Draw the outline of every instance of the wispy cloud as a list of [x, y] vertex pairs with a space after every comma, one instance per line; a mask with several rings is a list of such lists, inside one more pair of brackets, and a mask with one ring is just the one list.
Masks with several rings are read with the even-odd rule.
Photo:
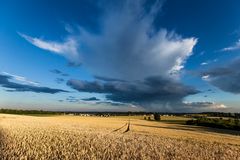
[[55, 79], [56, 83], [61, 84], [65, 81], [63, 78], [57, 78]]
[[216, 59], [210, 60], [205, 61], [200, 64], [202, 66], [208, 65], [214, 63], [218, 61], [217, 57]]
[[[9, 75], [0, 74], [0, 86], [9, 89], [5, 91], [12, 92], [27, 92], [44, 93], [48, 93], [53, 94], [63, 92], [69, 92], [65, 90], [51, 88], [47, 87], [36, 86], [28, 84], [23, 84], [10, 81], [16, 77]], [[20, 77], [20, 81], [22, 80]]]
[[206, 80], [207, 81], [208, 80], [210, 76], [208, 75], [204, 75], [200, 78], [202, 78], [202, 80]]
[[31, 85], [38, 86], [39, 84], [40, 83], [29, 80], [25, 77], [12, 74], [6, 72], [2, 72], [3, 75], [7, 75], [13, 78], [14, 80], [22, 82], [22, 83]]
[[50, 70], [50, 72], [58, 75], [65, 76], [65, 77], [70, 75], [68, 74], [63, 72], [57, 69], [52, 69], [54, 70]]
[[222, 49], [219, 51], [224, 51], [222, 52], [227, 51], [232, 51], [239, 50], [240, 48], [240, 39], [232, 46], [230, 46]]
[[208, 62], [202, 62], [201, 64], [202, 66], [207, 65], [208, 65]]
[[40, 39], [41, 38], [32, 37], [28, 35], [18, 32], [18, 34], [30, 43], [35, 46], [42, 49], [58, 54], [63, 56], [68, 59], [71, 64], [74, 65], [80, 65], [81, 63], [80, 55], [78, 52], [78, 43], [76, 39], [72, 36], [71, 37], [67, 37], [63, 42], [51, 41]]

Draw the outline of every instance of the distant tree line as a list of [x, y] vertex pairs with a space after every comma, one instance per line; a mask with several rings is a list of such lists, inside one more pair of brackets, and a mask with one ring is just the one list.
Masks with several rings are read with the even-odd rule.
[[63, 111], [51, 111], [35, 110], [31, 110], [13, 109], [6, 109], [2, 108], [1, 110], [0, 108], [0, 113], [17, 114], [71, 114], [75, 115], [88, 114], [92, 116], [115, 116], [126, 116], [149, 115], [153, 115], [155, 120], [159, 120], [161, 115], [178, 116], [186, 116], [192, 118], [198, 118], [203, 116], [204, 114], [204, 117], [229, 117], [236, 118], [240, 119], [240, 113], [230, 113], [216, 112], [212, 112], [194, 113], [179, 113], [161, 112], [81, 112]]
[[212, 118], [200, 117], [194, 120], [190, 120], [186, 121], [186, 124], [189, 125], [194, 125], [210, 127], [214, 128], [227, 129], [236, 130], [240, 131], [240, 120], [236, 118], [235, 119], [231, 118], [227, 119], [219, 118]]
[[210, 117], [229, 117], [236, 118], [240, 119], [240, 113], [232, 113], [218, 112], [204, 112], [201, 114], [205, 114]]
[[47, 111], [39, 110], [23, 110], [19, 109], [21, 110], [9, 109], [0, 109], [0, 113], [11, 114], [27, 115], [30, 114], [52, 114], [50, 115], [55, 114], [60, 114], [60, 112]]

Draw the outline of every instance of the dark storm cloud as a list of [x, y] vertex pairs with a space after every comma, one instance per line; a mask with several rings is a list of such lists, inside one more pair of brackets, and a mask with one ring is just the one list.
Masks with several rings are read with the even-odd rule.
[[5, 87], [3, 88], [7, 88], [9, 89], [5, 91], [14, 92], [26, 92], [28, 91], [38, 93], [48, 93], [53, 94], [63, 92], [69, 92], [64, 90], [59, 89], [55, 89], [46, 87], [41, 87], [32, 85], [22, 84], [9, 81], [13, 78], [11, 76], [5, 75], [1, 75], [0, 73], [0, 86]]
[[210, 75], [215, 77], [220, 76], [228, 75], [233, 73], [232, 69], [230, 68], [218, 67], [220, 68], [214, 68], [208, 71], [204, 71], [202, 74], [202, 76]]
[[240, 82], [239, 84], [240, 76], [240, 72], [239, 68], [240, 64], [240, 58], [237, 58], [223, 67], [221, 67], [213, 68], [207, 71], [202, 72], [201, 75], [207, 81], [211, 84], [215, 86], [224, 91], [233, 93], [238, 94], [240, 93]]
[[161, 77], [148, 77], [144, 81], [124, 82], [105, 82], [105, 83], [98, 81], [88, 82], [90, 81], [74, 80], [68, 80], [67, 85], [81, 92], [102, 93], [106, 94], [106, 99], [115, 102], [130, 103], [132, 104], [141, 105], [146, 108], [147, 108], [150, 103], [176, 103], [180, 103], [182, 99], [186, 96], [200, 92], [190, 87], [174, 81], [169, 79], [165, 79]]
[[87, 101], [97, 101], [101, 100], [95, 97], [91, 97], [89, 98], [84, 98], [80, 100]]

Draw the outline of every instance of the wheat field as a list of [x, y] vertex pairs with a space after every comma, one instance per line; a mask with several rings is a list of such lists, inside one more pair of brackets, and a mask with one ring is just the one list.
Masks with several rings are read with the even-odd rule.
[[240, 136], [234, 134], [240, 133], [228, 134], [220, 130], [216, 132], [207, 128], [181, 125], [162, 122], [156, 122], [143, 120], [136, 118], [131, 118], [130, 123], [130, 130], [126, 132], [128, 117], [90, 117], [66, 116], [38, 117], [0, 114], [0, 156], [2, 160], [14, 159], [68, 159], [72, 160], [79, 159], [102, 159], [106, 160], [111, 159], [142, 159], [146, 160], [165, 159], [202, 159], [227, 159], [231, 160], [240, 159]]

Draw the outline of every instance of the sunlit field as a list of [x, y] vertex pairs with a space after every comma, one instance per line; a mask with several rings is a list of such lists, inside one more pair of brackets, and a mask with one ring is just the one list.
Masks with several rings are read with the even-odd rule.
[[[1, 159], [87, 159], [185, 159], [230, 159], [228, 160], [240, 159], [240, 139], [239, 132], [229, 131], [217, 129], [210, 129], [205, 127], [187, 126], [180, 123], [178, 124], [171, 122], [171, 117], [163, 117], [163, 122], [150, 121], [144, 120], [142, 116], [134, 117], [130, 117], [130, 130], [127, 130], [127, 124], [129, 121], [129, 117], [91, 117], [69, 116], [46, 116], [41, 117], [0, 114], [0, 155]], [[177, 117], [172, 117], [172, 120], [185, 120]]]

